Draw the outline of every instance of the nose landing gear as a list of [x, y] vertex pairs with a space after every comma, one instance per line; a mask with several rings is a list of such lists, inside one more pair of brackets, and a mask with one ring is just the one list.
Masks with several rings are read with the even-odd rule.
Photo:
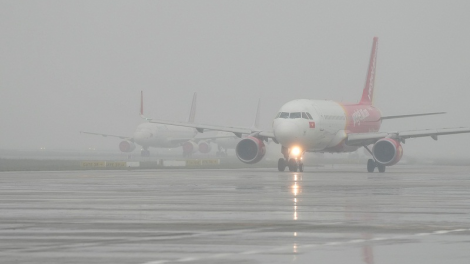
[[304, 166], [302, 160], [300, 157], [290, 158], [289, 160], [289, 152], [287, 148], [283, 147], [282, 148], [281, 152], [282, 152], [285, 158], [280, 158], [278, 161], [278, 171], [285, 171], [285, 168], [288, 167], [290, 172], [298, 172], [296, 171], [303, 172], [303, 171]]

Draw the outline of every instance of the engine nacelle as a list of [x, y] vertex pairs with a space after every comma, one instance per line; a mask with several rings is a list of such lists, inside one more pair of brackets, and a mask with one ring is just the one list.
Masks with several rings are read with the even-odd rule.
[[206, 154], [210, 152], [212, 148], [210, 143], [206, 141], [200, 141], [198, 145], [198, 151], [201, 153]]
[[198, 148], [198, 145], [194, 142], [192, 141], [188, 141], [182, 144], [183, 152], [185, 155], [191, 154], [196, 152]]
[[395, 165], [402, 157], [403, 153], [403, 149], [399, 141], [391, 138], [385, 138], [376, 142], [373, 147], [372, 150], [373, 155], [376, 161], [383, 165], [390, 166]]
[[125, 141], [120, 142], [119, 147], [120, 151], [123, 152], [132, 152], [136, 147], [136, 145], [132, 142], [127, 140], [123, 140]]
[[263, 141], [257, 138], [253, 137], [248, 137], [243, 139], [237, 144], [236, 149], [236, 154], [240, 161], [249, 164], [253, 164], [259, 162], [263, 158], [266, 153], [265, 145]]

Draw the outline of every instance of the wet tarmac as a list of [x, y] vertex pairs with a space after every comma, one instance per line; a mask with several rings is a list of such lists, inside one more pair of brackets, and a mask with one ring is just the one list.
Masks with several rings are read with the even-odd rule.
[[89, 171], [55, 172], [0, 172], [0, 263], [130, 263], [134, 264], [181, 263], [470, 263], [470, 167], [458, 166], [426, 167], [398, 166], [390, 168], [383, 174], [366, 172], [363, 166], [337, 166], [320, 168], [307, 168], [305, 173], [280, 173], [273, 169], [206, 170]]

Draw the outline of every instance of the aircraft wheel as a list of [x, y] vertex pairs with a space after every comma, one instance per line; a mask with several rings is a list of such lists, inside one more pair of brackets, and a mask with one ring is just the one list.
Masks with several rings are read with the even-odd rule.
[[376, 165], [376, 163], [373, 159], [369, 159], [367, 163], [367, 170], [369, 173], [374, 172]]
[[298, 167], [297, 163], [295, 159], [290, 159], [288, 163], [290, 173], [291, 172], [297, 172]]
[[303, 163], [300, 163], [298, 166], [299, 172], [303, 172], [303, 167], [304, 167]]
[[380, 173], [381, 173], [385, 172], [386, 168], [386, 166], [381, 164], [377, 164], [377, 167]]
[[285, 171], [286, 166], [286, 162], [283, 158], [279, 158], [278, 163], [278, 171]]

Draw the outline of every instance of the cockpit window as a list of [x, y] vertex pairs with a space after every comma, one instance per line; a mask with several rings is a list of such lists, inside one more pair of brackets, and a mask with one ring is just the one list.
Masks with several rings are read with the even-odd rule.
[[301, 112], [293, 112], [291, 113], [290, 114], [290, 119], [301, 118]]
[[302, 112], [302, 118], [305, 119], [309, 119], [306, 113], [304, 112]]
[[310, 113], [306, 112], [306, 116], [307, 115], [309, 119], [313, 120], [312, 115], [311, 117]]
[[279, 116], [279, 118], [289, 118], [289, 113], [285, 112], [281, 112]]

